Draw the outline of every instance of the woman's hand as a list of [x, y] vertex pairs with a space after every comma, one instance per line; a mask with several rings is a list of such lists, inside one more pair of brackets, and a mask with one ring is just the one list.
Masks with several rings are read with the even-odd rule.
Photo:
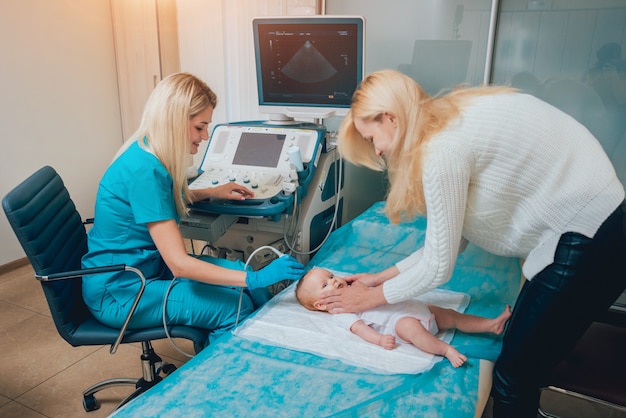
[[399, 271], [395, 265], [375, 274], [367, 273], [358, 273], [344, 278], [348, 283], [352, 283], [357, 281], [370, 287], [374, 287], [382, 285], [383, 283], [399, 274]]
[[382, 290], [382, 286], [374, 287], [370, 287], [366, 285], [359, 280], [353, 282], [351, 286], [341, 288], [326, 292], [320, 301], [328, 306], [328, 312], [335, 314], [339, 313], [354, 312], [361, 312], [375, 307], [387, 303]]
[[328, 306], [328, 312], [332, 313], [361, 312], [388, 303], [383, 294], [382, 284], [397, 275], [399, 271], [395, 265], [375, 274], [365, 273], [354, 274], [343, 278], [352, 285], [346, 287], [327, 292], [320, 301]]
[[360, 273], [344, 277], [344, 280], [349, 283], [353, 283], [357, 281], [360, 283], [370, 287], [378, 286], [381, 283], [376, 274], [364, 273]]
[[234, 182], [229, 182], [222, 185], [210, 188], [192, 190], [193, 200], [196, 201], [204, 200], [210, 198], [229, 200], [243, 200], [254, 197], [254, 193], [249, 189]]

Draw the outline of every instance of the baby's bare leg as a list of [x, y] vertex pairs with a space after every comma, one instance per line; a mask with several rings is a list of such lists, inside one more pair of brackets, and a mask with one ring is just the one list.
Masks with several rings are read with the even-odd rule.
[[454, 367], [459, 367], [468, 359], [451, 346], [433, 335], [425, 328], [420, 321], [412, 317], [403, 317], [395, 324], [395, 330], [399, 337], [406, 341], [409, 341], [418, 348], [425, 352], [446, 357]]
[[427, 305], [435, 317], [437, 324], [440, 329], [455, 329], [467, 333], [492, 333], [498, 335], [503, 332], [507, 321], [511, 317], [512, 313], [509, 305], [507, 305], [504, 311], [496, 318], [488, 318], [461, 313], [454, 310], [431, 305]]

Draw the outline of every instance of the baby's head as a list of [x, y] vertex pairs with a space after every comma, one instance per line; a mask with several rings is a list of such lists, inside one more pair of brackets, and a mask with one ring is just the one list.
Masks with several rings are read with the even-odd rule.
[[347, 282], [343, 278], [336, 276], [330, 271], [320, 268], [313, 268], [302, 277], [297, 283], [295, 292], [297, 300], [306, 308], [313, 311], [327, 311], [327, 306], [320, 301], [325, 292], [331, 289], [339, 289], [347, 286]]

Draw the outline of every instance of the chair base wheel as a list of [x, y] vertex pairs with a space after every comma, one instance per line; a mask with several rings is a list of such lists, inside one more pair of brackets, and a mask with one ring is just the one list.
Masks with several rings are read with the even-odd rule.
[[164, 365], [161, 370], [164, 375], [168, 375], [174, 371], [176, 370], [176, 366], [173, 364], [169, 364]]
[[90, 412], [96, 410], [100, 408], [100, 405], [96, 398], [92, 395], [87, 395], [89, 396], [84, 396], [83, 401], [83, 406], [86, 412]]

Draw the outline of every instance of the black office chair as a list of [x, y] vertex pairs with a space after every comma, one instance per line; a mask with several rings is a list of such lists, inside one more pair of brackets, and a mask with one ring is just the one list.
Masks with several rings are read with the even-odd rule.
[[[626, 341], [626, 328], [599, 322], [594, 322], [575, 346], [571, 353], [556, 367], [551, 372], [549, 379], [550, 385], [543, 390], [551, 390], [569, 397], [580, 399], [605, 406], [611, 410], [626, 415]], [[539, 414], [544, 417], [557, 417], [544, 407], [540, 407]]]
[[[4, 197], [2, 205], [9, 222], [35, 272], [36, 279], [40, 281], [58, 332], [71, 346], [98, 345], [111, 345], [110, 353], [114, 354], [120, 344], [142, 342], [141, 358], [143, 375], [140, 379], [128, 378], [109, 379], [92, 386], [83, 392], [83, 405], [86, 411], [96, 410], [100, 406], [94, 395], [102, 389], [122, 385], [135, 385], [135, 391], [120, 403], [115, 409], [125, 404], [162, 380], [160, 373], [168, 374], [176, 367], [163, 362], [152, 348], [151, 341], [168, 337], [163, 327], [144, 329], [127, 329], [131, 317], [144, 289], [145, 279], [141, 271], [126, 265], [105, 266], [89, 269], [81, 269], [81, 257], [87, 252], [87, 238], [85, 226], [61, 178], [53, 168], [46, 166], [34, 173]], [[122, 328], [116, 329], [103, 325], [92, 316], [82, 298], [82, 276], [123, 270], [134, 271], [143, 285]], [[196, 352], [200, 351], [207, 342], [208, 331], [184, 326], [173, 326], [168, 329], [171, 338], [184, 338], [192, 341]]]

